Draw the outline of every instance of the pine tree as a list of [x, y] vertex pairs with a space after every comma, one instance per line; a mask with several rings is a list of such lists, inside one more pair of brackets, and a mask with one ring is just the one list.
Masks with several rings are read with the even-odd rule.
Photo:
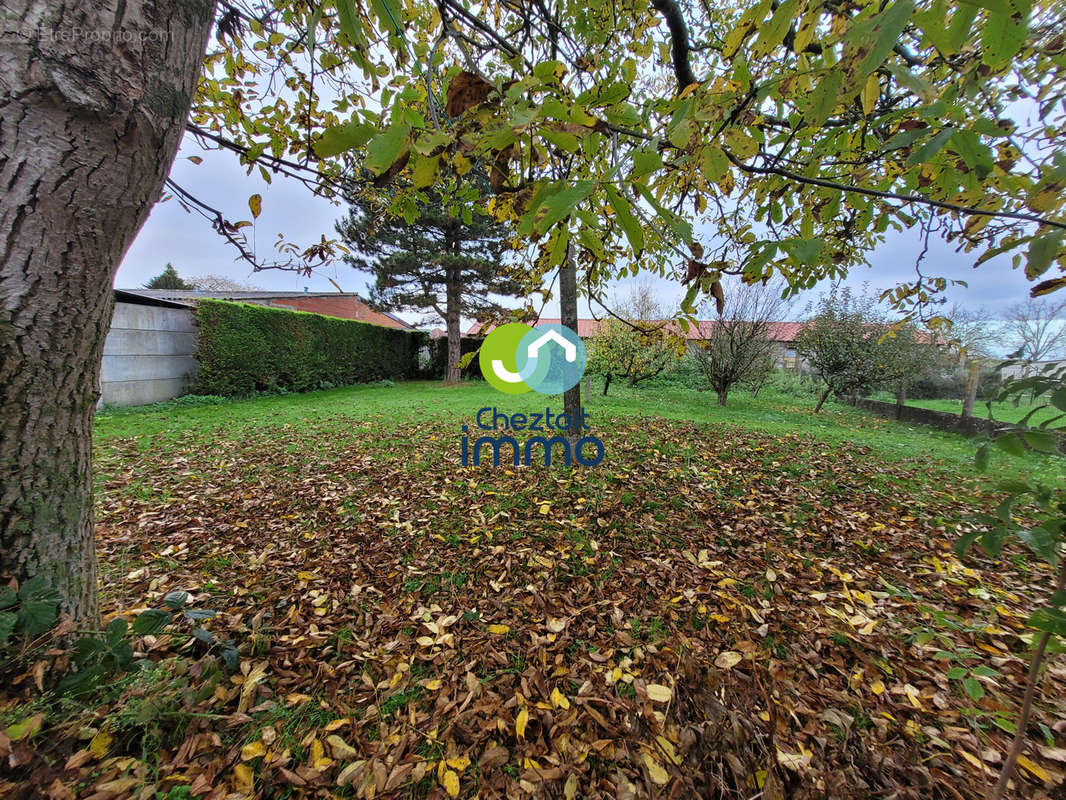
[[182, 279], [178, 274], [172, 265], [168, 262], [163, 272], [151, 279], [144, 285], [146, 289], [159, 290], [191, 290], [195, 287]]
[[336, 224], [338, 232], [353, 252], [344, 259], [354, 268], [371, 273], [375, 280], [369, 296], [372, 305], [384, 311], [420, 310], [434, 313], [445, 321], [448, 348], [447, 379], [449, 383], [459, 381], [461, 344], [460, 319], [464, 316], [484, 320], [500, 314], [505, 308], [491, 299], [492, 295], [518, 295], [521, 284], [512, 277], [503, 262], [504, 253], [509, 249], [509, 230], [475, 210], [470, 222], [449, 216], [440, 202], [419, 205], [416, 218], [410, 223], [401, 218], [379, 213], [371, 203], [351, 208], [348, 218]]

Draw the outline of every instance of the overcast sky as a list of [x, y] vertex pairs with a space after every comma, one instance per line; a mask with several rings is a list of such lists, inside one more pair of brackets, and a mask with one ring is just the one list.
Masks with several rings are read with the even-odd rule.
[[[301, 183], [278, 176], [269, 186], [255, 169], [249, 176], [231, 152], [204, 151], [188, 136], [170, 174], [177, 183], [203, 201], [223, 211], [231, 221], [251, 218], [247, 204], [248, 195], [258, 192], [263, 196], [262, 214], [249, 234], [261, 262], [275, 258], [274, 245], [279, 233], [303, 246], [334, 234], [334, 222], [345, 214], [345, 208], [313, 196]], [[310, 278], [276, 270], [253, 273], [248, 263], [235, 260], [235, 250], [216, 234], [200, 215], [186, 213], [175, 199], [156, 205], [122, 263], [115, 282], [118, 288], [138, 288], [170, 262], [183, 277], [207, 274], [221, 275], [272, 290], [336, 291], [329, 279], [335, 280], [343, 290], [366, 294], [368, 276], [340, 263], [322, 269]], [[941, 241], [934, 238], [922, 267], [925, 274], [967, 280], [970, 288], [950, 290], [949, 299], [973, 309], [983, 307], [995, 314], [1026, 297], [1029, 286], [1022, 273], [1011, 269], [1009, 258], [993, 259], [975, 270], [971, 266], [978, 253], [960, 254]], [[920, 232], [916, 230], [894, 235], [869, 258], [873, 267], [854, 270], [846, 282], [857, 287], [866, 282], [878, 290], [914, 278], [914, 261], [921, 248]], [[652, 282], [661, 302], [674, 309], [685, 291], [676, 282], [658, 279]], [[628, 295], [631, 285], [642, 278], [622, 283], [607, 291], [607, 297]], [[798, 315], [818, 289], [799, 299], [794, 307]], [[548, 303], [545, 316], [558, 316], [558, 302]], [[415, 311], [402, 316], [415, 323], [423, 316]], [[191, 154], [203, 157], [199, 166], [187, 159]], [[578, 314], [588, 317], [588, 307], [583, 301]]]

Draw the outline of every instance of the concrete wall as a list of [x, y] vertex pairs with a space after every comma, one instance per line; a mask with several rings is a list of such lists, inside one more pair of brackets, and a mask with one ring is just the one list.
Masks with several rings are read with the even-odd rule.
[[105, 343], [101, 377], [101, 404], [107, 406], [122, 406], [139, 405], [169, 400], [186, 392], [197, 365], [195, 360], [197, 329], [191, 309], [162, 307], [116, 302], [111, 327]]

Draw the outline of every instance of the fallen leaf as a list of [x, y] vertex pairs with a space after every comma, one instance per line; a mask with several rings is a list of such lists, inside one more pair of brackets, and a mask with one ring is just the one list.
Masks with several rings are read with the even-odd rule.
[[649, 699], [658, 702], [669, 702], [672, 696], [672, 688], [659, 684], [647, 684], [646, 691]]
[[714, 662], [715, 666], [721, 669], [730, 669], [743, 660], [742, 654], [736, 651], [722, 651], [716, 658]]

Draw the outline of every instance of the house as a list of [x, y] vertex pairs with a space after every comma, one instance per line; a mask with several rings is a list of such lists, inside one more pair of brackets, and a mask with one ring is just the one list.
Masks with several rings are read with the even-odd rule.
[[171, 290], [115, 289], [112, 322], [105, 342], [101, 370], [100, 405], [129, 406], [159, 402], [175, 398], [185, 393], [196, 373], [197, 326], [193, 308], [200, 299], [219, 299], [322, 314], [400, 329], [414, 329], [411, 325], [393, 315], [373, 310], [355, 293], [244, 291], [207, 292]]
[[[775, 343], [775, 367], [785, 369], [798, 369], [802, 367], [802, 359], [797, 356], [796, 341], [806, 323], [782, 321], [770, 323], [770, 339]], [[706, 338], [717, 320], [699, 320], [696, 325], [683, 334], [691, 343]], [[577, 333], [580, 338], [587, 340], [594, 336], [603, 319], [579, 319]], [[494, 324], [474, 323], [467, 331], [466, 336], [483, 336], [493, 329]], [[540, 318], [537, 324], [560, 324], [559, 318]], [[675, 329], [672, 323], [670, 329]]]

